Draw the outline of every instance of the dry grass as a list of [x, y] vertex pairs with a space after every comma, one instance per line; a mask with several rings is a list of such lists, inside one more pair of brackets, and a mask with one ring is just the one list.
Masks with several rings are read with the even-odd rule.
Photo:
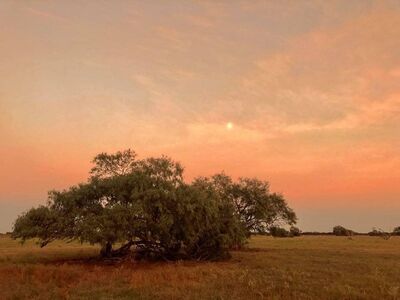
[[247, 250], [234, 252], [231, 260], [223, 262], [204, 263], [188, 262], [166, 263], [126, 263], [115, 265], [109, 265], [91, 260], [98, 252], [98, 248], [85, 245], [58, 242], [40, 250], [32, 241], [22, 246], [8, 237], [0, 237], [0, 299], [400, 299], [400, 238], [393, 238], [387, 241], [376, 237], [356, 237], [352, 240], [342, 237], [315, 236], [290, 239], [276, 239], [268, 237], [256, 237], [251, 240]]

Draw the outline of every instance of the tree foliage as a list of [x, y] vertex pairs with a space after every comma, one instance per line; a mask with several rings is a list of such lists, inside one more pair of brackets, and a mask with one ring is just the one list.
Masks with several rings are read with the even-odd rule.
[[354, 235], [354, 231], [351, 230], [339, 225], [338, 225], [334, 227], [332, 232], [333, 232], [334, 235], [339, 236], [350, 236]]
[[294, 226], [291, 226], [289, 230], [286, 230], [285, 228], [277, 226], [272, 226], [269, 228], [269, 232], [271, 236], [276, 237], [296, 237], [301, 236], [301, 230], [298, 228]]
[[371, 236], [375, 236], [380, 237], [386, 240], [388, 240], [390, 239], [392, 235], [396, 235], [395, 231], [396, 229], [396, 227], [392, 233], [384, 231], [383, 229], [374, 227], [372, 230], [373, 231], [368, 232], [368, 235]]
[[195, 183], [201, 182], [209, 184], [219, 195], [220, 199], [224, 199], [233, 205], [234, 213], [239, 219], [246, 236], [248, 236], [252, 233], [265, 233], [270, 231], [271, 227], [274, 227], [286, 224], [292, 225], [296, 223], [297, 217], [293, 210], [289, 208], [285, 200], [282, 195], [274, 193], [270, 193], [269, 188], [269, 183], [255, 178], [241, 178], [235, 183], [232, 178], [224, 174], [218, 174], [208, 178], [199, 178], [195, 180]]
[[124, 151], [119, 151], [113, 154], [103, 153], [98, 154], [93, 160], [94, 166], [90, 172], [93, 177], [101, 178], [127, 174], [131, 172], [135, 169], [137, 163], [135, 159], [137, 155], [134, 150], [128, 149]]
[[393, 229], [393, 230], [392, 234], [395, 235], [400, 236], [400, 226], [396, 227]]
[[136, 161], [136, 153], [131, 150], [111, 154], [103, 153], [96, 156], [90, 177], [86, 183], [82, 183], [65, 190], [49, 192], [47, 205], [31, 209], [16, 219], [12, 237], [21, 239], [40, 238], [41, 247], [56, 239], [73, 240], [101, 245], [101, 254], [106, 257], [122, 255], [133, 252], [136, 256], [149, 258], [178, 259], [214, 259], [229, 256], [228, 250], [243, 245], [247, 236], [252, 232], [265, 230], [277, 222], [284, 221], [290, 224], [295, 223], [295, 214], [287, 205], [282, 196], [269, 193], [268, 183], [253, 179], [241, 179], [234, 183], [230, 177], [220, 174], [210, 178], [199, 178], [189, 184], [183, 181], [183, 166], [167, 157], [151, 158]]
[[300, 236], [302, 235], [302, 231], [297, 227], [293, 226], [291, 226], [289, 231], [291, 236], [295, 237]]
[[284, 228], [277, 226], [272, 226], [269, 230], [271, 236], [276, 237], [293, 237], [290, 234], [290, 232]]

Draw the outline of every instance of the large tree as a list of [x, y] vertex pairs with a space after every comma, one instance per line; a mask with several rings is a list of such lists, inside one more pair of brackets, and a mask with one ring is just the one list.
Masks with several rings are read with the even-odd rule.
[[101, 255], [108, 257], [134, 253], [139, 256], [169, 259], [213, 259], [227, 256], [230, 248], [243, 245], [247, 236], [252, 232], [263, 231], [281, 221], [291, 224], [295, 222], [295, 215], [281, 196], [269, 193], [268, 183], [252, 179], [241, 179], [235, 183], [226, 175], [216, 175], [210, 179], [200, 178], [189, 184], [184, 182], [182, 166], [168, 157], [152, 158], [137, 160], [136, 155], [131, 149], [113, 154], [103, 153], [95, 157], [91, 175], [86, 183], [82, 183], [65, 190], [49, 192], [48, 205], [33, 208], [18, 218], [14, 224], [13, 237], [22, 239], [39, 238], [42, 247], [55, 239], [74, 240], [101, 245]]
[[[87, 183], [80, 184], [63, 191], [50, 191], [47, 205], [31, 209], [16, 220], [12, 236], [24, 239], [39, 237], [42, 246], [56, 239], [76, 240], [102, 245], [102, 256], [123, 255], [133, 248], [137, 255], [175, 259], [182, 258], [211, 259], [227, 255], [227, 250], [235, 244], [244, 242], [237, 220], [227, 208], [215, 199], [216, 193], [183, 182], [183, 169], [180, 164], [166, 157], [152, 158], [136, 161], [132, 150], [111, 154], [102, 153], [95, 158], [91, 176]], [[121, 245], [114, 250], [116, 244]]]

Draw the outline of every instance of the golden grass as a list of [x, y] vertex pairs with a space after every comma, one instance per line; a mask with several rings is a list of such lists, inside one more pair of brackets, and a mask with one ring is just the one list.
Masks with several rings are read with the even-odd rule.
[[222, 262], [128, 263], [109, 265], [88, 259], [97, 255], [98, 247], [70, 243], [57, 242], [41, 249], [31, 241], [23, 246], [7, 237], [0, 237], [0, 299], [400, 299], [400, 238], [396, 237], [386, 241], [378, 237], [357, 236], [352, 240], [342, 237], [320, 236], [278, 239], [258, 236], [251, 239], [247, 250], [234, 252], [231, 260]]

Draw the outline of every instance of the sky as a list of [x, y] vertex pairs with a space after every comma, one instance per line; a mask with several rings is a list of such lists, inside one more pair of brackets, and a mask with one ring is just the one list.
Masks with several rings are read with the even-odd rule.
[[272, 192], [282, 193], [298, 215], [300, 228], [306, 231], [329, 231], [338, 224], [360, 231], [369, 231], [373, 226], [389, 230], [400, 225], [400, 1], [371, 1], [367, 0], [321, 1], [177, 1], [93, 1], [20, 1], [2, 0], [0, 4], [0, 232], [10, 231], [16, 217], [31, 207], [46, 203], [48, 190], [65, 188], [87, 179], [93, 157], [100, 152], [112, 152], [129, 148], [134, 149], [141, 158], [165, 154], [183, 163], [187, 181], [199, 175], [206, 176], [223, 171], [233, 177], [257, 177], [270, 182]]

